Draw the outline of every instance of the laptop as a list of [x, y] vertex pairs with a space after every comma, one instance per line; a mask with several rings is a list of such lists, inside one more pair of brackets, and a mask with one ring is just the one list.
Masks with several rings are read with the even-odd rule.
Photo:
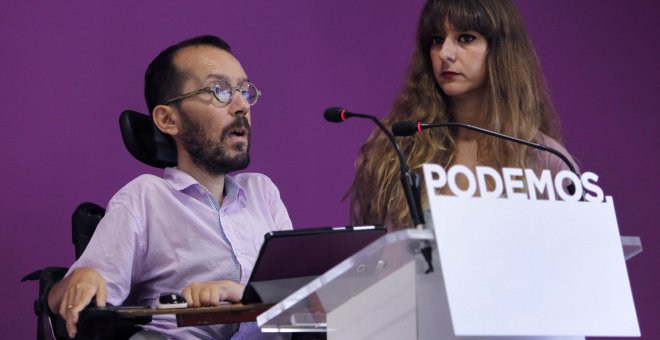
[[242, 304], [276, 304], [297, 290], [386, 234], [387, 230], [383, 225], [366, 225], [364, 226], [329, 227], [278, 231], [267, 233], [241, 300]]

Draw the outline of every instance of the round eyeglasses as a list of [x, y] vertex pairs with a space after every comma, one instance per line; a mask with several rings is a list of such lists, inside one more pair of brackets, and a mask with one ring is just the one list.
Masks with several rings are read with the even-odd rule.
[[177, 96], [166, 101], [164, 105], [168, 105], [172, 103], [183, 99], [189, 97], [203, 93], [212, 93], [213, 95], [220, 103], [227, 104], [232, 101], [234, 93], [237, 91], [246, 99], [250, 106], [255, 105], [261, 93], [252, 82], [245, 82], [234, 87], [226, 81], [220, 80], [214, 85], [196, 90], [182, 95]]

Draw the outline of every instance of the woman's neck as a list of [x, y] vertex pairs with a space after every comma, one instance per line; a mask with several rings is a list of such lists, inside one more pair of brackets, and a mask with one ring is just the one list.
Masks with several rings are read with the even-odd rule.
[[[483, 127], [486, 111], [480, 96], [479, 98], [452, 99], [452, 114], [453, 122], [471, 125], [479, 127]], [[474, 131], [463, 128], [457, 128], [455, 137], [458, 139], [475, 139], [482, 135]]]

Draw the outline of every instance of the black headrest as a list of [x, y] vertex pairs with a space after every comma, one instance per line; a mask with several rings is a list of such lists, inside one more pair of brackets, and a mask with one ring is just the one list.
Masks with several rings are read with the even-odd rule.
[[130, 154], [140, 161], [148, 165], [160, 168], [173, 167], [177, 165], [177, 153], [173, 141], [169, 140], [153, 123], [151, 117], [131, 110], [124, 110], [120, 116], [120, 127], [124, 143]]

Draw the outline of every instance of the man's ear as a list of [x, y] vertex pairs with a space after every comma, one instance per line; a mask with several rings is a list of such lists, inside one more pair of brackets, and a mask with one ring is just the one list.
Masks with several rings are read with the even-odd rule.
[[152, 116], [153, 121], [157, 128], [162, 132], [168, 135], [173, 136], [178, 135], [180, 126], [179, 112], [170, 106], [166, 105], [158, 105], [153, 109]]

